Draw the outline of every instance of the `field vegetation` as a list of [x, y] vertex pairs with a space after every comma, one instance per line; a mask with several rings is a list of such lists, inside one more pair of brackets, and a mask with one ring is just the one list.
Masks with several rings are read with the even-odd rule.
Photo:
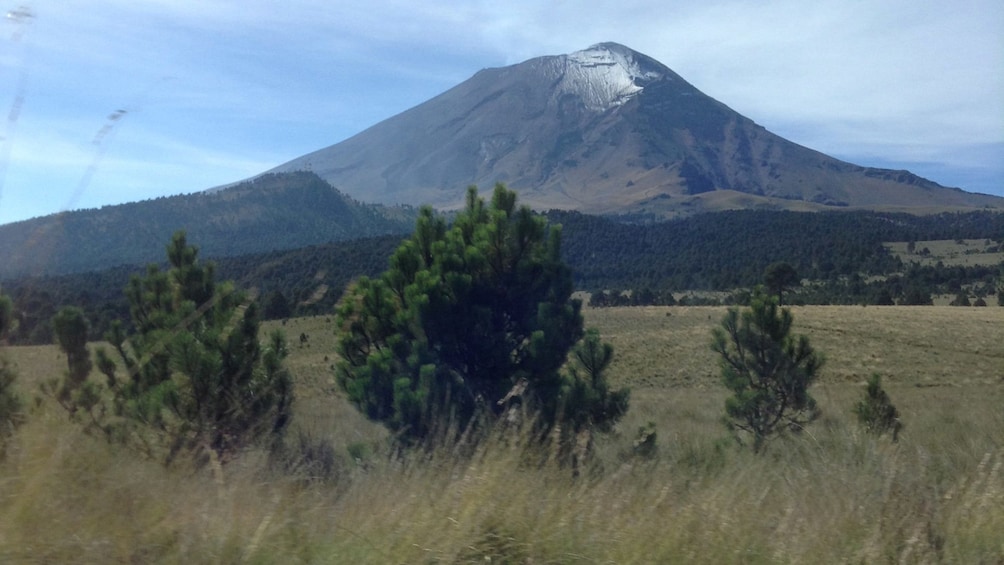
[[[631, 407], [613, 434], [600, 438], [591, 468], [577, 477], [533, 450], [535, 443], [511, 433], [497, 433], [461, 457], [448, 445], [408, 455], [390, 449], [386, 429], [366, 420], [341, 396], [335, 382], [333, 316], [266, 322], [261, 333], [284, 329], [291, 345], [287, 363], [298, 387], [290, 438], [303, 447], [298, 465], [277, 465], [263, 452], [247, 451], [219, 473], [184, 466], [167, 467], [80, 431], [53, 401], [37, 393], [40, 383], [67, 370], [57, 346], [9, 347], [5, 354], [17, 365], [19, 390], [29, 406], [27, 422], [14, 434], [0, 467], [0, 561], [12, 563], [222, 563], [655, 563], [897, 562], [1000, 563], [1004, 553], [1004, 308], [795, 306], [795, 332], [805, 334], [827, 361], [811, 391], [823, 415], [803, 433], [769, 441], [762, 456], [736, 446], [721, 422], [726, 397], [709, 336], [726, 311], [719, 307], [587, 308], [585, 318], [616, 350], [608, 375], [614, 386], [631, 386]], [[904, 425], [897, 441], [865, 432], [852, 413], [873, 373], [878, 374]], [[635, 448], [639, 429], [655, 433], [655, 452], [647, 455]]]
[[942, 240], [884, 243], [885, 247], [905, 264], [916, 262], [922, 266], [934, 266], [940, 263], [946, 266], [972, 266], [983, 265], [987, 266], [998, 265], [1004, 262], [1004, 248], [1000, 243], [987, 239], [958, 239], [954, 240]]

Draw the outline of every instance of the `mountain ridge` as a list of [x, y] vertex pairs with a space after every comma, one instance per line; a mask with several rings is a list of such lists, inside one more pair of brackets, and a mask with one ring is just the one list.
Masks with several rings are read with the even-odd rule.
[[221, 191], [192, 193], [94, 209], [66, 212], [0, 226], [0, 278], [39, 274], [81, 272], [127, 264], [140, 264], [163, 261], [164, 247], [176, 230], [186, 230], [189, 240], [197, 243], [204, 255], [227, 256], [296, 248], [328, 242], [389, 234], [402, 234], [411, 231], [417, 211], [406, 207], [391, 208], [356, 202], [310, 172], [263, 175]]

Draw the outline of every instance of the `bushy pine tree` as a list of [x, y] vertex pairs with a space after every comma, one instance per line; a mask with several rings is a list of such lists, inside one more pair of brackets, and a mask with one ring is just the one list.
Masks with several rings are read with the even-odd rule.
[[488, 206], [473, 187], [468, 190], [466, 207], [450, 227], [429, 208], [422, 209], [414, 232], [391, 257], [389, 269], [376, 279], [362, 278], [348, 290], [337, 308], [337, 329], [340, 360], [337, 366], [338, 380], [351, 401], [370, 418], [384, 423], [406, 443], [420, 441], [448, 421], [463, 428], [480, 416], [491, 419], [507, 411], [517, 396], [549, 426], [559, 417], [572, 418], [572, 402], [562, 402], [567, 394], [589, 396], [608, 408], [575, 405], [573, 410], [583, 410], [583, 425], [602, 427], [617, 420], [627, 405], [627, 393], [611, 398], [599, 370], [580, 379], [560, 372], [569, 352], [584, 334], [579, 300], [572, 299], [572, 274], [560, 257], [560, 227], [550, 227], [526, 207], [516, 207], [516, 194], [497, 184]]
[[216, 284], [213, 265], [198, 262], [196, 248], [188, 245], [183, 232], [176, 233], [167, 248], [170, 269], [166, 272], [151, 264], [144, 277], [133, 276], [126, 290], [135, 331], [127, 335], [119, 323], [106, 336], [124, 366], [125, 374], [120, 376], [116, 362], [104, 348], [97, 351], [98, 368], [105, 374], [112, 398], [112, 416], [102, 428], [113, 439], [124, 441], [169, 464], [180, 453], [206, 454], [224, 463], [257, 439], [279, 437], [290, 421], [293, 394], [291, 376], [281, 363], [287, 354], [284, 336], [276, 331], [264, 346], [259, 341], [258, 306], [228, 282]]
[[779, 307], [775, 298], [764, 295], [759, 289], [746, 309], [730, 308], [719, 327], [713, 329], [712, 349], [721, 356], [720, 360], [723, 382], [733, 395], [726, 400], [727, 421], [732, 431], [742, 431], [752, 436], [753, 450], [759, 452], [771, 436], [789, 429], [797, 431], [816, 417], [818, 413], [815, 401], [808, 392], [809, 386], [814, 382], [823, 363], [822, 357], [816, 353], [805, 336], [792, 336], [791, 331], [793, 316], [789, 309]]

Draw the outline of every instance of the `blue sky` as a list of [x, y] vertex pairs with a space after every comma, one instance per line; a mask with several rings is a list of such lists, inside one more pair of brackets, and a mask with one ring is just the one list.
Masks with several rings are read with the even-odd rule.
[[517, 63], [531, 57], [572, 52], [602, 41], [616, 41], [656, 58], [709, 95], [790, 140], [858, 164], [907, 169], [945, 185], [1004, 196], [1004, 3], [997, 0], [943, 2], [888, 0], [772, 0], [753, 2], [702, 0], [609, 2], [545, 0], [442, 2], [305, 0], [282, 2], [214, 0], [16, 0], [0, 7], [0, 108], [0, 224], [58, 212], [192, 192], [249, 177], [298, 156], [335, 143], [444, 91], [483, 68]]

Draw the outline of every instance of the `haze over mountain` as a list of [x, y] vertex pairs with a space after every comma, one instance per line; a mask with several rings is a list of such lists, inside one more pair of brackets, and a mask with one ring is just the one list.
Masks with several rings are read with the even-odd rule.
[[483, 70], [446, 92], [339, 143], [285, 163], [269, 172], [310, 170], [359, 201], [388, 204], [430, 204], [443, 210], [461, 206], [468, 184], [487, 188], [500, 181], [519, 191], [521, 201], [539, 209], [560, 208], [592, 213], [650, 213], [667, 217], [699, 211], [759, 207], [813, 211], [843, 207], [921, 212], [973, 207], [1004, 208], [1004, 199], [945, 187], [905, 171], [869, 168], [841, 161], [783, 139], [704, 94], [660, 62], [616, 43], [602, 43], [568, 55], [538, 57], [513, 66]]

